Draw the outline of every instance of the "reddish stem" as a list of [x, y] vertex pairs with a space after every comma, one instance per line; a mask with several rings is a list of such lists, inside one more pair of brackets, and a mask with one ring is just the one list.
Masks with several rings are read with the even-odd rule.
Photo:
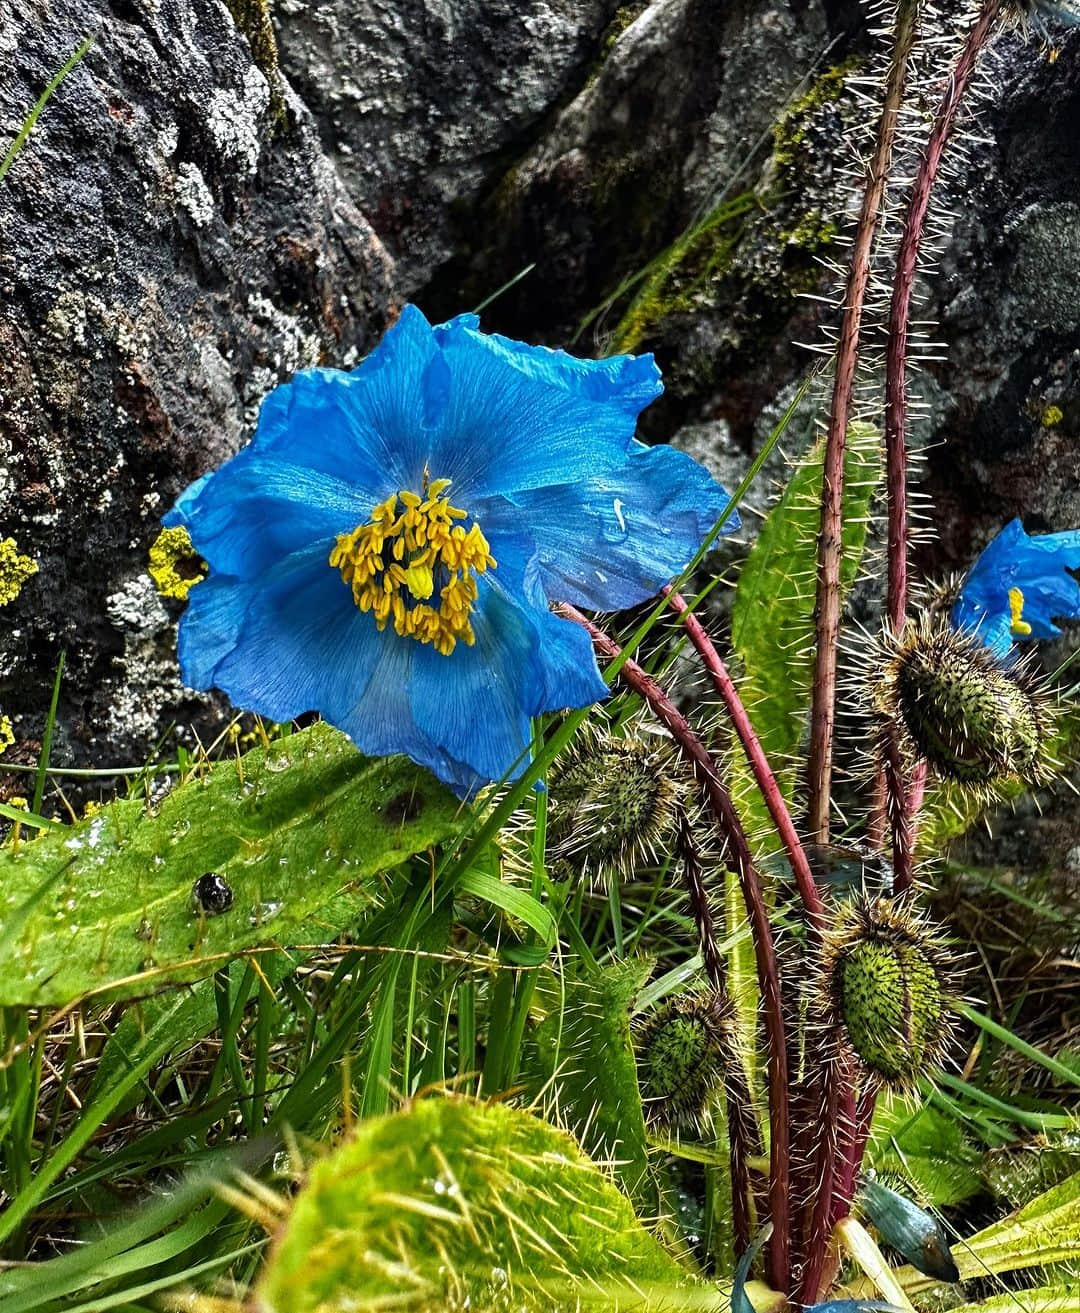
[[825, 909], [804, 850], [773, 772], [730, 674], [707, 632], [678, 593], [665, 588], [670, 605], [680, 617], [684, 627], [726, 709], [786, 853], [803, 903], [813, 928], [820, 934], [825, 926]]
[[[725, 1101], [727, 1113], [730, 1170], [732, 1185], [732, 1213], [736, 1254], [740, 1255], [750, 1246], [752, 1229], [748, 1159], [761, 1153], [761, 1148], [750, 1090], [740, 1056], [734, 1045], [724, 1053]], [[684, 816], [680, 823], [677, 840], [690, 907], [698, 932], [704, 968], [719, 1004], [727, 1016], [735, 1016], [727, 990], [726, 967], [715, 931], [704, 871], [689, 820]]]
[[815, 1171], [817, 1186], [806, 1239], [806, 1262], [802, 1273], [798, 1297], [799, 1303], [808, 1304], [815, 1302], [821, 1282], [828, 1250], [837, 1164], [846, 1142], [851, 1121], [845, 1114], [851, 1102], [850, 1088], [851, 1076], [848, 1064], [838, 1056], [825, 1063], [824, 1104], [819, 1121]]
[[[619, 678], [646, 703], [653, 715], [667, 730], [692, 769], [709, 805], [726, 850], [726, 856], [737, 874], [751, 929], [766, 1032], [770, 1130], [769, 1210], [774, 1229], [769, 1249], [769, 1283], [782, 1293], [788, 1289], [790, 1246], [788, 1220], [789, 1152], [788, 1075], [780, 981], [770, 920], [745, 833], [728, 791], [719, 779], [716, 763], [689, 724], [652, 677], [630, 658], [619, 667]], [[621, 656], [621, 649], [610, 637], [568, 603], [556, 603], [555, 613], [582, 626], [590, 635], [597, 652], [611, 661]]]
[[[970, 83], [978, 57], [995, 25], [1002, 0], [987, 0], [967, 37], [942, 100], [913, 183], [898, 251], [888, 323], [885, 392], [885, 438], [888, 503], [888, 548], [887, 621], [894, 635], [902, 632], [906, 618], [908, 525], [906, 490], [907, 462], [907, 365], [912, 296], [929, 206], [946, 148], [955, 128], [960, 107]], [[886, 748], [885, 772], [886, 814], [890, 823], [896, 892], [909, 887], [913, 873], [914, 825], [918, 807], [909, 800], [901, 755], [895, 734]]]
[[811, 729], [808, 777], [808, 829], [817, 842], [828, 842], [835, 714], [835, 695], [840, 613], [844, 458], [851, 413], [864, 302], [870, 274], [872, 248], [880, 220], [910, 56], [915, 37], [918, 0], [901, 0], [876, 145], [870, 164], [853, 249], [837, 351], [832, 400], [826, 438], [819, 540], [816, 615], [816, 650], [811, 713]]
[[854, 1131], [847, 1143], [842, 1157], [834, 1190], [831, 1218], [831, 1226], [849, 1213], [854, 1196], [858, 1174], [871, 1130], [876, 1102], [877, 1088], [872, 1086], [864, 1089], [852, 1111]]

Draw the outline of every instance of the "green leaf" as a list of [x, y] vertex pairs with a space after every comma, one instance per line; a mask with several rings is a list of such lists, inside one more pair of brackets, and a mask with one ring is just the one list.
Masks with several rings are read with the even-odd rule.
[[[824, 447], [820, 441], [794, 472], [780, 500], [768, 516], [740, 574], [732, 610], [732, 644], [745, 670], [740, 691], [751, 713], [761, 744], [776, 769], [785, 763], [800, 740], [810, 695], [815, 636], [814, 617], [817, 542], [819, 529]], [[871, 504], [880, 481], [882, 466], [880, 433], [867, 424], [851, 424], [845, 455], [842, 588], [846, 592], [857, 578], [866, 544]]]
[[[343, 735], [322, 723], [233, 760], [220, 762], [180, 785], [156, 808], [134, 798], [119, 800], [78, 825], [49, 830], [33, 841], [0, 850], [0, 1006], [62, 1005], [91, 992], [130, 996], [170, 982], [198, 979], [242, 952], [264, 945], [285, 946], [335, 937], [383, 899], [387, 874], [411, 857], [457, 833], [464, 821], [460, 805], [433, 777], [401, 758], [370, 760], [361, 757]], [[196, 906], [193, 884], [207, 872], [222, 876], [233, 893], [232, 907], [217, 915], [206, 915]]]
[[722, 1310], [728, 1301], [719, 1288], [701, 1283], [664, 1250], [637, 1219], [629, 1202], [568, 1135], [527, 1113], [502, 1105], [436, 1098], [413, 1104], [408, 1110], [362, 1123], [355, 1137], [316, 1165], [300, 1193], [259, 1281], [253, 1302], [266, 1313], [335, 1313], [392, 1308], [422, 1313], [468, 1308], [480, 1313], [512, 1308], [523, 1313], [570, 1313], [574, 1310]]
[[1080, 1304], [1080, 1282], [1075, 1279], [1070, 1282], [1018, 1290], [1008, 1290], [977, 1303], [964, 1304], [952, 1309], [952, 1313], [1075, 1313]]
[[898, 1175], [911, 1183], [921, 1201], [939, 1208], [952, 1206], [979, 1193], [984, 1186], [979, 1169], [981, 1156], [967, 1140], [954, 1120], [936, 1109], [919, 1103], [917, 1097], [890, 1095], [878, 1101], [867, 1158], [878, 1171]]
[[644, 1211], [656, 1212], [659, 1200], [651, 1176], [646, 1131], [630, 1029], [631, 1006], [649, 973], [649, 962], [632, 959], [575, 977], [568, 973], [560, 980], [545, 976], [533, 1005], [546, 1009], [527, 1054], [526, 1087], [534, 1097], [540, 1098], [552, 1117], [578, 1137], [591, 1156], [613, 1163], [624, 1189], [642, 1204]]

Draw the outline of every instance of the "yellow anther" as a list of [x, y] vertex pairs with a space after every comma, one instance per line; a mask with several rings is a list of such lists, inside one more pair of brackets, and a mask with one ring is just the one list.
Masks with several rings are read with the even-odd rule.
[[[430, 480], [425, 470], [423, 498], [411, 490], [401, 490], [373, 508], [369, 522], [338, 536], [328, 558], [351, 589], [354, 603], [363, 612], [371, 612], [380, 631], [392, 620], [396, 634], [433, 645], [442, 655], [450, 655], [459, 641], [471, 646], [476, 640], [469, 618], [478, 596], [476, 577], [497, 565], [479, 525], [474, 522], [467, 528], [453, 521], [468, 521], [469, 511], [451, 506], [444, 495], [452, 482], [447, 479]], [[430, 602], [438, 590], [438, 606]]]
[[1032, 631], [1031, 625], [1022, 619], [1022, 615], [1024, 603], [1024, 596], [1021, 589], [1015, 587], [1010, 589], [1008, 594], [1011, 616], [1010, 632], [1015, 637], [1022, 637], [1030, 635]]

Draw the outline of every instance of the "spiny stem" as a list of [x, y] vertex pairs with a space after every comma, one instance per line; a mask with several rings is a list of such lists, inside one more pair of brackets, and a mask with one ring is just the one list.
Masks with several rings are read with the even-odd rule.
[[[738, 1054], [732, 1046], [724, 1055], [725, 1101], [727, 1114], [734, 1236], [736, 1253], [741, 1255], [750, 1245], [752, 1231], [748, 1159], [761, 1155], [759, 1135], [746, 1074]], [[704, 968], [718, 1002], [726, 1015], [735, 1016], [735, 1010], [727, 991], [726, 967], [716, 936], [703, 865], [690, 821], [685, 813], [680, 819], [676, 840], [692, 915], [696, 924]]]
[[824, 1064], [825, 1094], [818, 1129], [817, 1150], [814, 1161], [816, 1188], [805, 1248], [807, 1257], [801, 1280], [798, 1298], [801, 1304], [813, 1304], [817, 1299], [828, 1255], [838, 1163], [842, 1161], [853, 1134], [854, 1100], [851, 1084], [853, 1077], [847, 1062], [837, 1056]]
[[[894, 634], [899, 635], [905, 623], [907, 603], [907, 557], [908, 537], [906, 491], [907, 463], [907, 363], [912, 296], [928, 211], [946, 147], [954, 131], [960, 106], [969, 86], [978, 57], [992, 31], [1001, 9], [1001, 0], [987, 0], [969, 32], [941, 102], [914, 180], [900, 238], [889, 316], [885, 390], [885, 436], [888, 507], [888, 550], [887, 621]], [[891, 829], [895, 888], [898, 893], [911, 885], [916, 807], [911, 806], [895, 734], [886, 747], [885, 773], [886, 811]]]
[[[726, 857], [737, 875], [750, 922], [767, 1039], [770, 1138], [769, 1209], [774, 1229], [769, 1251], [769, 1281], [776, 1290], [786, 1291], [789, 1280], [788, 1192], [789, 1178], [789, 1138], [788, 1075], [780, 981], [771, 924], [745, 832], [728, 791], [719, 778], [716, 763], [690, 725], [651, 676], [629, 658], [619, 668], [619, 679], [645, 702], [656, 719], [665, 727], [689, 764], [708, 803], [726, 851]], [[557, 603], [555, 613], [582, 626], [590, 635], [597, 653], [611, 661], [621, 656], [620, 646], [570, 604]]]
[[831, 1220], [832, 1225], [848, 1214], [854, 1196], [858, 1173], [871, 1131], [878, 1089], [871, 1085], [861, 1093], [856, 1103], [854, 1117], [854, 1133], [845, 1147], [846, 1151], [841, 1160], [834, 1192]]
[[671, 607], [680, 617], [686, 631], [726, 709], [788, 858], [801, 899], [814, 929], [820, 934], [825, 924], [825, 909], [804, 850], [773, 772], [730, 674], [707, 632], [679, 594], [666, 589]]
[[914, 43], [919, 0], [899, 0], [895, 38], [875, 150], [871, 160], [853, 248], [838, 345], [824, 461], [821, 516], [818, 549], [816, 613], [816, 650], [811, 713], [811, 733], [808, 775], [808, 827], [812, 838], [824, 844], [829, 836], [838, 641], [839, 637], [844, 459], [854, 391], [863, 309], [869, 280], [873, 243], [879, 226], [911, 51]]

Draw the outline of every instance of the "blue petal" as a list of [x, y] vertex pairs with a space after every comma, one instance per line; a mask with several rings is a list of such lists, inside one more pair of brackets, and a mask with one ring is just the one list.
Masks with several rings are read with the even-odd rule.
[[[1007, 655], [1016, 637], [1049, 638], [1061, 633], [1054, 619], [1080, 619], [1080, 584], [1066, 571], [1080, 569], [1080, 530], [1030, 537], [1017, 518], [1006, 525], [984, 550], [964, 580], [950, 618], [957, 629], [977, 633], [981, 641], [1001, 658]], [[1018, 588], [1023, 595], [1022, 622], [1030, 628], [1030, 633], [1013, 634], [1009, 592]]]
[[366, 487], [356, 482], [347, 482], [311, 468], [264, 455], [248, 448], [224, 465], [212, 478], [199, 480], [179, 500], [165, 522], [183, 524], [197, 549], [215, 571], [246, 579], [254, 578], [291, 553], [320, 545], [327, 556], [336, 536], [368, 521], [373, 507], [389, 493], [374, 478]]
[[[731, 499], [723, 488], [693, 459], [670, 447], [645, 448], [636, 442], [620, 467], [573, 482], [514, 493], [512, 509], [502, 500], [476, 511], [485, 533], [513, 519], [535, 539], [547, 597], [595, 609], [624, 609], [653, 596], [688, 563]], [[737, 530], [740, 521], [734, 512], [724, 526], [725, 534]]]
[[524, 375], [539, 382], [565, 390], [590, 401], [613, 404], [634, 417], [664, 391], [660, 373], [651, 352], [639, 356], [619, 355], [597, 360], [573, 356], [563, 350], [525, 343], [496, 334], [485, 334], [478, 331], [478, 320], [473, 316], [459, 316], [448, 324], [435, 328], [440, 341], [452, 340], [456, 335], [467, 339], [475, 348], [496, 356]]
[[[196, 586], [191, 592], [192, 606], [181, 621], [181, 657], [185, 678], [195, 686], [214, 686], [224, 691], [237, 706], [282, 721], [358, 698], [372, 675], [381, 638], [370, 615], [362, 613], [353, 604], [351, 592], [320, 551], [296, 553], [255, 581], [230, 580], [227, 576]], [[188, 633], [189, 616], [197, 614], [201, 590], [216, 582], [217, 594], [209, 614], [219, 619], [215, 629], [200, 625]], [[229, 626], [232, 640], [227, 651], [223, 651]], [[234, 585], [230, 604], [227, 596], [229, 583]], [[217, 642], [205, 640], [209, 632]]]
[[471, 620], [477, 642], [471, 647], [459, 643], [450, 657], [443, 657], [431, 646], [419, 645], [414, 657], [412, 708], [418, 728], [486, 781], [517, 777], [528, 765], [532, 718], [546, 711], [588, 705], [607, 696], [608, 689], [599, 673], [589, 636], [580, 628], [551, 614], [542, 592], [534, 559], [525, 559], [532, 546], [519, 538], [495, 536], [490, 542], [499, 566], [480, 580], [480, 596]]
[[254, 581], [216, 574], [194, 588], [180, 628], [180, 661], [185, 681], [191, 688], [221, 688], [237, 706], [282, 722], [313, 710], [349, 734], [360, 750], [370, 755], [405, 754], [429, 768], [463, 797], [491, 781], [519, 774], [527, 764], [532, 717], [546, 710], [589, 704], [607, 695], [586, 633], [548, 612], [529, 542], [519, 536], [494, 539], [500, 565], [484, 579], [474, 616], [475, 647], [459, 644], [448, 658], [429, 646], [376, 628], [373, 617], [355, 608], [350, 591], [319, 550], [295, 553]]
[[[430, 454], [431, 476], [452, 478], [455, 502], [468, 508], [480, 497], [575, 480], [593, 471], [609, 470], [623, 462], [633, 437], [636, 413], [657, 392], [657, 385], [644, 386], [637, 376], [642, 365], [632, 361], [610, 376], [599, 370], [589, 373], [585, 361], [577, 375], [567, 364], [541, 368], [537, 357], [523, 350], [520, 356], [457, 320], [439, 330], [440, 361], [433, 364], [425, 379], [427, 416], [435, 428]], [[647, 366], [655, 379], [655, 366]]]
[[350, 373], [325, 368], [303, 371], [273, 391], [264, 401], [252, 446], [260, 452], [277, 454], [347, 481], [370, 487], [373, 480], [393, 491], [407, 487], [419, 490], [430, 447], [429, 418], [424, 396], [424, 377], [438, 354], [434, 332], [421, 312], [410, 304], [374, 350]]

